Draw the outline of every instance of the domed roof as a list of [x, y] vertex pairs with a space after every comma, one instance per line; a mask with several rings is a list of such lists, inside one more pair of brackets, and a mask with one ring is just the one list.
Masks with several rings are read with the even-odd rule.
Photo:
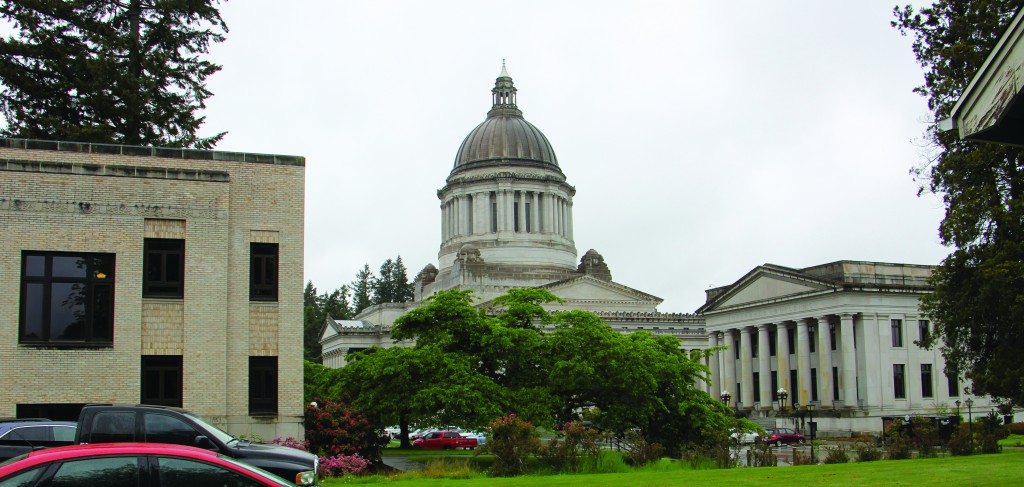
[[492, 109], [488, 112], [487, 119], [471, 131], [464, 140], [458, 151], [452, 173], [472, 166], [499, 164], [548, 165], [558, 168], [557, 158], [551, 144], [541, 131], [522, 117], [522, 113], [515, 104], [516, 90], [503, 62], [502, 70], [492, 91], [493, 103]]

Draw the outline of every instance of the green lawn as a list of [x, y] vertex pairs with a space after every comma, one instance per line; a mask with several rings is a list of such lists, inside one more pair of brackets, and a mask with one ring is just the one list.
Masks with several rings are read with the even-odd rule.
[[392, 477], [330, 479], [322, 484], [327, 487], [356, 483], [381, 483], [411, 485], [455, 485], [459, 487], [556, 486], [596, 487], [601, 486], [647, 486], [714, 485], [744, 486], [751, 485], [796, 485], [803, 486], [826, 485], [834, 486], [895, 485], [985, 485], [1024, 485], [1024, 448], [1007, 448], [1002, 454], [885, 461], [836, 465], [760, 468], [740, 468], [721, 470], [693, 470], [675, 466], [665, 471], [606, 474], [543, 476], [531, 476], [512, 478], [494, 478], [482, 477], [459, 480]]
[[998, 442], [1001, 445], [1005, 447], [1019, 447], [1024, 446], [1024, 435], [1011, 434], [1008, 438], [1003, 439]]

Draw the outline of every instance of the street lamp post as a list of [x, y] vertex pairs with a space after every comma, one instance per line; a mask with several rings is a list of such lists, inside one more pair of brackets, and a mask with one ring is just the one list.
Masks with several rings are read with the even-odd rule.
[[968, 397], [965, 402], [968, 408], [969, 416], [969, 427], [971, 451], [973, 452], [974, 449], [973, 444], [974, 438], [973, 433], [973, 429], [972, 408], [973, 402], [972, 398]]
[[958, 398], [955, 402], [955, 404], [957, 408], [957, 417], [958, 425], [960, 421], [960, 417], [961, 411], [960, 413], [961, 402]]
[[788, 391], [784, 388], [778, 388], [777, 393], [779, 404], [779, 410], [781, 413], [784, 409], [786, 401], [788, 397]]
[[805, 406], [809, 414], [810, 442], [810, 450], [811, 460], [812, 464], [816, 464], [814, 449], [814, 444], [816, 429], [814, 422], [813, 414], [815, 406], [809, 403]]

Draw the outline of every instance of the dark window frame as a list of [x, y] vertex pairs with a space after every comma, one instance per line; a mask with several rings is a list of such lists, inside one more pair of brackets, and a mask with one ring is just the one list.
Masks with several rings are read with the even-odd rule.
[[[183, 359], [181, 355], [141, 355], [140, 402], [144, 404], [178, 407], [183, 407]], [[150, 386], [155, 384], [150, 379], [155, 379], [156, 390], [152, 390]]]
[[903, 335], [903, 319], [892, 319], [891, 322], [892, 348], [900, 348], [904, 346]]
[[[159, 298], [180, 299], [184, 297], [185, 277], [185, 239], [178, 239], [145, 238], [144, 242], [143, 279], [143, 298]], [[177, 262], [170, 261], [172, 257], [177, 257]], [[172, 273], [177, 273], [177, 280]]]
[[250, 301], [264, 301], [277, 302], [279, 295], [279, 243], [264, 243], [250, 242]]
[[279, 403], [278, 395], [279, 369], [278, 356], [249, 356], [249, 416], [277, 416]]
[[922, 398], [934, 398], [933, 373], [933, 368], [932, 364], [920, 364], [921, 372], [921, 392]]
[[[19, 308], [19, 344], [27, 345], [83, 347], [112, 347], [114, 339], [114, 324], [116, 265], [116, 255], [111, 253], [33, 251], [22, 251], [21, 262]], [[79, 336], [61, 339], [53, 337], [54, 320], [60, 320], [62, 314], [55, 302], [55, 290], [60, 286], [70, 286], [70, 291], [59, 304], [65, 305], [63, 312], [70, 312], [77, 319], [63, 328], [61, 336], [67, 335], [69, 329], [76, 325], [80, 326]], [[53, 260], [64, 261], [76, 258], [74, 276], [64, 265], [55, 265]], [[73, 308], [66, 306], [70, 299]]]
[[907, 399], [906, 390], [906, 377], [905, 364], [893, 364], [893, 377], [894, 383], [893, 385], [894, 399]]

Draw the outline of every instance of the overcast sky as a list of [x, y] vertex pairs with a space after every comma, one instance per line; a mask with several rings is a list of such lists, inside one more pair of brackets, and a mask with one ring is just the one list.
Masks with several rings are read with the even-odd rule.
[[917, 184], [907, 170], [924, 159], [921, 137], [929, 117], [924, 99], [911, 91], [924, 79], [906, 39], [890, 26], [894, 1], [514, 1], [310, 1], [232, 0], [221, 6], [230, 30], [226, 42], [213, 47], [210, 57], [224, 69], [208, 80], [212, 92], [203, 133], [229, 132], [217, 149], [306, 156], [305, 275], [323, 293], [350, 282], [365, 262], [375, 271], [385, 259], [401, 255], [411, 278], [428, 262], [436, 265], [441, 233], [437, 190], [443, 186], [461, 141], [486, 115], [503, 58], [518, 90], [518, 107], [550, 140], [569, 183], [578, 189], [574, 200], [575, 242], [579, 256], [592, 247], [605, 257], [615, 281], [662, 298], [661, 312], [691, 312], [703, 303], [706, 288], [731, 284], [760, 263], [801, 268], [843, 259], [935, 265], [948, 253], [936, 236], [944, 208], [938, 195], [917, 196]]

